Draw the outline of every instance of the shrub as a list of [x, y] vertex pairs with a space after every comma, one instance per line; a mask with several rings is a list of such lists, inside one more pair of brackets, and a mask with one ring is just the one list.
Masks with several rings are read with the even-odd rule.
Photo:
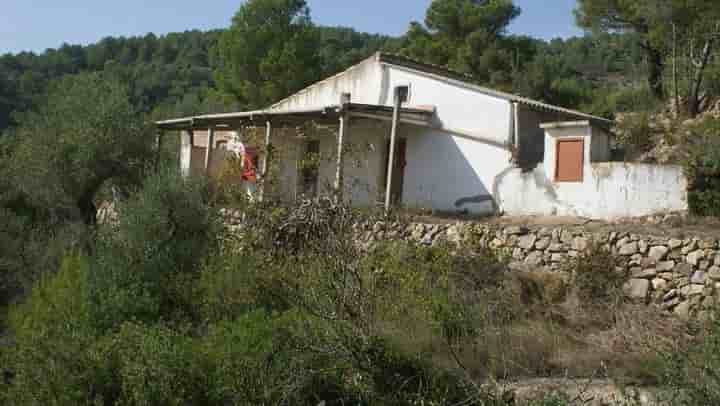
[[[162, 326], [148, 326], [132, 323], [124, 323], [117, 333], [102, 342], [103, 355], [106, 361], [104, 373], [111, 373], [117, 380], [117, 384], [109, 387], [119, 389], [117, 404], [146, 405], [158, 405], [209, 404], [207, 397], [207, 380], [199, 362], [195, 343], [186, 332], [173, 330]], [[113, 400], [105, 398], [105, 404], [111, 404]]]
[[623, 295], [622, 288], [628, 276], [625, 272], [619, 270], [616, 257], [605, 247], [595, 243], [588, 251], [582, 253], [575, 259], [567, 264], [568, 269], [573, 275], [573, 285], [575, 289], [575, 293], [582, 305], [589, 306], [614, 307], [622, 301]]
[[87, 287], [86, 280], [89, 269], [87, 258], [77, 255], [66, 255], [57, 274], [46, 274], [36, 284], [27, 302], [12, 308], [10, 314], [10, 324], [15, 336], [15, 345], [9, 348], [4, 360], [13, 377], [12, 384], [6, 389], [6, 404], [53, 404], [66, 405], [91, 403], [92, 396], [90, 383], [93, 379], [92, 361], [87, 355], [86, 349], [94, 342], [95, 336], [88, 326]]
[[181, 179], [171, 170], [165, 170], [147, 179], [142, 189], [131, 199], [119, 207], [119, 223], [116, 227], [104, 229], [99, 235], [92, 261], [93, 270], [89, 280], [90, 297], [94, 322], [102, 329], [111, 328], [129, 320], [155, 322], [161, 319], [180, 319], [184, 317], [196, 317], [196, 309], [192, 306], [195, 293], [195, 283], [199, 278], [203, 258], [210, 257], [218, 252], [218, 222], [213, 210], [205, 202], [205, 185], [199, 181]]
[[692, 137], [688, 138], [686, 147], [686, 156], [684, 162], [685, 171], [689, 181], [688, 200], [690, 211], [694, 214], [702, 216], [713, 216], [720, 217], [720, 119], [706, 119], [691, 129]]
[[675, 349], [663, 353], [665, 359], [661, 383], [672, 392], [670, 401], [675, 405], [681, 406], [700, 405], [709, 405], [720, 404], [720, 376], [718, 372], [720, 368], [720, 321], [715, 320], [712, 325], [701, 338], [699, 342], [687, 348]]

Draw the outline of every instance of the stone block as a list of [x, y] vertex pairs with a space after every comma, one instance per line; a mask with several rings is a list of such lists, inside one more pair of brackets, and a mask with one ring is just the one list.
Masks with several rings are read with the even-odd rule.
[[646, 279], [631, 279], [624, 285], [623, 289], [627, 297], [633, 300], [641, 301], [646, 302], [650, 291], [650, 282]]
[[652, 279], [651, 283], [653, 290], [658, 291], [663, 291], [667, 288], [668, 282], [665, 280], [661, 278], [654, 278], [656, 279]]
[[522, 226], [510, 226], [505, 229], [504, 232], [505, 235], [524, 235], [528, 234], [530, 230], [526, 227]]
[[654, 246], [650, 248], [648, 256], [656, 261], [661, 261], [665, 259], [669, 251], [669, 248], [664, 246]]
[[690, 264], [686, 263], [682, 263], [678, 265], [674, 268], [674, 272], [684, 275], [690, 276], [694, 271], [694, 267]]
[[678, 239], [670, 239], [668, 242], [668, 246], [671, 250], [676, 249], [682, 247], [683, 243], [683, 241]]
[[690, 280], [691, 283], [694, 284], [704, 285], [706, 281], [707, 277], [706, 278], [706, 273], [702, 271], [696, 271], [698, 272], [694, 272]]
[[573, 250], [578, 251], [583, 251], [587, 250], [590, 246], [590, 242], [587, 238], [581, 237], [577, 237], [573, 239], [572, 246]]
[[660, 272], [668, 272], [673, 270], [675, 266], [675, 262], [671, 260], [667, 261], [663, 261], [656, 264], [656, 269]]
[[525, 262], [527, 264], [533, 266], [539, 266], [543, 264], [544, 263], [543, 254], [542, 252], [538, 251], [533, 251], [526, 257]]
[[720, 266], [713, 266], [709, 268], [707, 275], [711, 280], [718, 281], [720, 280]]
[[523, 249], [528, 250], [532, 249], [535, 245], [537, 240], [537, 237], [533, 234], [529, 234], [519, 237], [518, 240], [517, 245], [518, 247]]
[[689, 301], [683, 301], [685, 302], [681, 302], [674, 308], [673, 313], [674, 313], [679, 317], [686, 320], [689, 319], [691, 305]]
[[547, 249], [550, 245], [551, 243], [551, 239], [546, 237], [539, 239], [535, 244], [535, 248], [539, 250], [543, 250]]
[[652, 279], [656, 277], [658, 273], [656, 269], [650, 268], [648, 269], [635, 269], [631, 274], [632, 278], [645, 279]]
[[636, 242], [631, 242], [623, 245], [619, 247], [619, 252], [618, 250], [619, 255], [626, 256], [630, 256], [635, 254], [638, 253], [638, 243]]
[[680, 288], [680, 290], [679, 291], [681, 295], [685, 297], [702, 296], [704, 288], [704, 285], [701, 285], [691, 284]]
[[686, 262], [694, 266], [698, 266], [700, 260], [704, 259], [705, 255], [704, 251], [700, 250], [695, 250], [687, 254], [686, 258]]

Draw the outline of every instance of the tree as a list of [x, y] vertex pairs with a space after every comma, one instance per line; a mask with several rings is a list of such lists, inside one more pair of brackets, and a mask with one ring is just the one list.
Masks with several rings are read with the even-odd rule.
[[[578, 24], [582, 27], [598, 31], [613, 32], [636, 32], [648, 60], [648, 82], [654, 96], [661, 100], [665, 100], [666, 92], [665, 81], [663, 75], [666, 62], [669, 58], [670, 49], [676, 49], [678, 41], [677, 33], [684, 37], [678, 40], [685, 43], [687, 52], [685, 56], [690, 66], [690, 73], [688, 78], [687, 111], [693, 117], [699, 112], [699, 96], [707, 66], [710, 60], [719, 33], [720, 9], [714, 0], [579, 0], [576, 15]], [[673, 65], [678, 62], [675, 54]]]
[[664, 98], [663, 70], [665, 61], [663, 42], [657, 40], [658, 21], [656, 19], [660, 14], [651, 12], [653, 4], [661, 0], [578, 0], [578, 7], [575, 12], [577, 23], [581, 27], [598, 31], [612, 32], [616, 31], [635, 32], [640, 35], [641, 46], [646, 54], [648, 62], [648, 83], [654, 95], [660, 99]]
[[320, 77], [320, 61], [316, 51], [319, 46], [319, 36], [310, 19], [309, 10], [304, 0], [250, 0], [241, 6], [234, 18], [231, 28], [221, 35], [216, 49], [218, 66], [215, 76], [219, 89], [231, 99], [248, 108], [260, 108], [306, 86]]
[[[460, 71], [478, 76], [484, 82], [499, 82], [493, 79], [493, 73], [511, 70], [513, 59], [512, 53], [502, 47], [499, 43], [509, 23], [521, 13], [511, 0], [434, 0], [427, 11], [424, 26], [416, 22], [411, 23], [402, 52], [411, 57], [437, 64], [447, 66]], [[507, 77], [501, 81], [508, 81]]]
[[35, 111], [22, 115], [14, 139], [14, 146], [11, 151], [8, 171], [16, 188], [27, 197], [31, 205], [47, 208], [60, 217], [72, 220], [81, 220], [88, 224], [94, 223], [96, 212], [94, 200], [96, 194], [106, 181], [112, 180], [122, 187], [139, 184], [147, 162], [152, 157], [153, 141], [138, 113], [129, 101], [127, 87], [107, 74], [82, 74], [63, 78], [53, 84], [42, 105]]

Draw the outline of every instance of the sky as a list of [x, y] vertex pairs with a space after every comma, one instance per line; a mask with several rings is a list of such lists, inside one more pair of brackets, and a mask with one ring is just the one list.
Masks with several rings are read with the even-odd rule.
[[[196, 29], [204, 30], [229, 27], [232, 16], [241, 4], [240, 0], [8, 0], [0, 0], [0, 54], [27, 51], [41, 52], [47, 48], [57, 48], [63, 43], [87, 45], [108, 36], [126, 36], [143, 35], [149, 32], [159, 34]], [[431, 0], [308, 0], [313, 20], [316, 24], [349, 26], [361, 31], [394, 35], [403, 34], [411, 21], [422, 21]], [[576, 0], [515, 0], [516, 4], [523, 9], [523, 14], [509, 27], [512, 33], [529, 35], [545, 39], [583, 34], [575, 25], [572, 13]]]

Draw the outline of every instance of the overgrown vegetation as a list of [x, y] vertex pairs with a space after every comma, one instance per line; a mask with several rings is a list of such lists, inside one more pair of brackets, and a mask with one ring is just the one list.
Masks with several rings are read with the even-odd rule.
[[[641, 61], [659, 50], [666, 27], [644, 32], [636, 10], [621, 2], [609, 17], [594, 1], [580, 1], [579, 18], [582, 25], [610, 32], [548, 42], [506, 34], [506, 27], [520, 12], [510, 1], [433, 1], [424, 24], [415, 23], [401, 39], [313, 25], [304, 0], [254, 0], [244, 3], [229, 30], [105, 40], [87, 47], [66, 46], [37, 55], [25, 53], [0, 57], [0, 213], [0, 334], [0, 398], [0, 404], [109, 405], [191, 404], [424, 405], [508, 405], [514, 401], [496, 382], [531, 377], [611, 378], [626, 383], [666, 385], [676, 390], [678, 404], [717, 404], [717, 327], [706, 331], [623, 301], [621, 291], [626, 278], [613, 257], [598, 245], [568, 264], [567, 274], [509, 270], [504, 253], [493, 252], [470, 236], [470, 246], [461, 255], [453, 244], [429, 247], [396, 241], [364, 247], [355, 241], [354, 225], [402, 220], [377, 213], [359, 212], [328, 200], [291, 207], [251, 204], [233, 183], [178, 178], [173, 144], [157, 152], [148, 123], [153, 116], [262, 106], [384, 48], [470, 74], [480, 83], [610, 117], [619, 111], [655, 107], [660, 93], [655, 59]], [[696, 213], [720, 216], [720, 158], [717, 120], [688, 127], [682, 155], [691, 183], [689, 204]], [[638, 115], [623, 143], [644, 152], [656, 142], [649, 116]], [[111, 198], [120, 212], [118, 222], [96, 225], [96, 203]], [[242, 211], [242, 225], [230, 231], [219, 209], [229, 206]], [[701, 71], [708, 101], [718, 87], [704, 79], [718, 73], [711, 57]], [[536, 404], [563, 405], [573, 401], [554, 395]], [[691, 31], [684, 39], [710, 40], [699, 31]], [[629, 16], [632, 22], [614, 26]]]

